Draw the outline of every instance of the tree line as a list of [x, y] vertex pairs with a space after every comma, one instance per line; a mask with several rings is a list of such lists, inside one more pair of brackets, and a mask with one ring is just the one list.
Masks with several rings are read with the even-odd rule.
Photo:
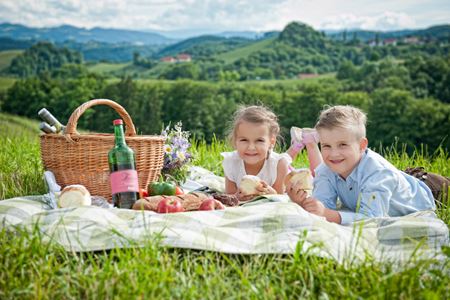
[[[422, 90], [415, 90], [417, 76], [396, 76], [405, 72], [405, 66], [385, 63], [395, 68], [387, 70], [381, 64], [376, 67], [362, 67], [346, 73], [342, 70], [338, 75], [338, 79], [331, 78], [310, 82], [284, 83], [280, 82], [262, 83], [221, 82], [216, 83], [187, 80], [143, 82], [127, 77], [113, 83], [100, 75], [89, 73], [82, 65], [70, 64], [51, 72], [44, 72], [39, 75], [19, 80], [0, 98], [1, 110], [15, 114], [36, 118], [38, 109], [45, 107], [54, 113], [62, 122], [66, 122], [75, 108], [89, 99], [100, 98], [109, 98], [123, 105], [130, 114], [140, 134], [158, 134], [164, 125], [181, 120], [185, 128], [191, 131], [196, 138], [210, 141], [215, 137], [222, 138], [226, 137], [229, 121], [237, 106], [243, 104], [263, 104], [273, 109], [279, 117], [283, 136], [287, 137], [290, 126], [313, 127], [318, 115], [325, 105], [350, 104], [360, 107], [368, 114], [368, 136], [371, 146], [388, 145], [398, 142], [417, 147], [421, 144], [427, 145], [431, 151], [441, 146], [446, 149], [450, 149], [448, 134], [450, 130], [450, 103], [442, 90], [438, 96], [434, 88], [443, 84], [436, 77], [433, 84], [422, 85]], [[104, 107], [95, 107], [83, 115], [79, 121], [79, 127], [97, 132], [112, 132], [111, 122], [117, 116], [111, 109]], [[377, 84], [380, 79], [386, 79], [389, 84]], [[420, 65], [412, 65], [420, 70]], [[368, 74], [361, 75], [362, 70]]]

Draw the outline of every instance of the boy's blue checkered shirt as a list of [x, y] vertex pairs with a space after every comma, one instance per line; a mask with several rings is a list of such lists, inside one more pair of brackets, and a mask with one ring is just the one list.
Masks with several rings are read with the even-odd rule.
[[339, 211], [341, 218], [341, 224], [347, 224], [362, 219], [370, 217], [401, 216], [423, 210], [435, 209], [435, 202], [431, 191], [425, 183], [399, 170], [377, 153], [371, 150], [367, 149], [356, 167], [345, 180], [329, 168], [323, 163], [316, 168], [315, 172], [313, 197], [319, 200], [328, 208], [336, 210], [337, 197], [349, 211]]

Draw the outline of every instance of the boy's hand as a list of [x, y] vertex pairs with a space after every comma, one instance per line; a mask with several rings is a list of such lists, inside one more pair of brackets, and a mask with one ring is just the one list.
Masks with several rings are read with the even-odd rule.
[[332, 222], [339, 224], [341, 224], [341, 217], [338, 211], [326, 208], [322, 202], [314, 198], [310, 197], [308, 197], [301, 205], [304, 209], [310, 213], [320, 216], [325, 217], [327, 221]]
[[307, 211], [310, 213], [312, 213], [319, 216], [325, 216], [325, 213], [326, 209], [322, 202], [319, 201], [311, 197], [305, 199], [301, 206]]
[[303, 206], [303, 203], [306, 199], [308, 195], [304, 190], [300, 188], [300, 182], [298, 182], [294, 184], [291, 182], [290, 181], [286, 187], [286, 191], [291, 200], [301, 206]]

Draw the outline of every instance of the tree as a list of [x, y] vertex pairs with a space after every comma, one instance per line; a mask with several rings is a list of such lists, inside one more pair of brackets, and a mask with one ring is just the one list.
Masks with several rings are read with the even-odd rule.
[[341, 80], [344, 79], [351, 79], [355, 77], [356, 71], [355, 67], [351, 61], [345, 60], [340, 66], [337, 73], [336, 77]]
[[8, 69], [9, 73], [22, 77], [26, 77], [38, 75], [44, 72], [55, 70], [68, 63], [79, 64], [83, 61], [81, 54], [78, 52], [73, 51], [66, 48], [56, 48], [53, 44], [46, 42], [40, 42], [27, 49], [25, 52], [13, 59]]
[[160, 76], [161, 78], [173, 80], [178, 79], [197, 79], [199, 78], [200, 70], [199, 66], [194, 63], [179, 63], [171, 66], [164, 71], [163, 72]]

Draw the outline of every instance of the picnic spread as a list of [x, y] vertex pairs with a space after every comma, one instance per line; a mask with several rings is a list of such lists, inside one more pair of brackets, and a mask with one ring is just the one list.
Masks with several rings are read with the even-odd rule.
[[152, 211], [105, 208], [94, 206], [83, 206], [74, 208], [50, 209], [47, 204], [48, 195], [21, 197], [0, 201], [0, 227], [13, 230], [17, 225], [33, 232], [37, 227], [46, 240], [59, 244], [69, 251], [94, 251], [128, 247], [145, 246], [149, 241], [158, 240], [163, 246], [245, 254], [282, 253], [294, 253], [298, 244], [302, 246], [302, 253], [310, 253], [344, 262], [348, 260], [363, 260], [368, 256], [378, 261], [409, 261], [412, 256], [418, 259], [444, 258], [440, 248], [449, 244], [448, 227], [431, 211], [425, 211], [401, 217], [389, 218], [375, 218], [356, 223], [351, 226], [344, 226], [328, 222], [322, 218], [309, 213], [283, 195], [273, 195], [261, 198], [242, 206], [227, 208], [223, 210], [182, 212], [170, 214], [159, 214]]
[[[73, 112], [66, 127], [58, 126], [58, 133], [52, 129], [41, 136], [41, 153], [46, 171], [45, 178], [49, 188], [49, 194], [18, 197], [0, 201], [0, 228], [10, 230], [21, 228], [31, 232], [38, 230], [45, 241], [58, 244], [68, 251], [80, 252], [132, 247], [143, 247], [150, 242], [157, 242], [164, 246], [241, 254], [294, 253], [300, 247], [301, 252], [333, 259], [341, 263], [352, 261], [363, 261], [368, 258], [383, 262], [406, 262], [412, 259], [446, 259], [441, 248], [449, 246], [449, 231], [447, 225], [432, 211], [423, 211], [401, 217], [381, 217], [368, 219], [345, 226], [329, 222], [324, 218], [309, 213], [300, 206], [292, 202], [287, 195], [260, 193], [259, 181], [254, 178], [247, 178], [246, 189], [247, 193], [241, 198], [224, 193], [225, 179], [199, 166], [190, 166], [182, 186], [172, 185], [168, 182], [156, 181], [164, 166], [176, 166], [175, 156], [164, 157], [164, 136], [138, 136], [128, 113], [118, 103], [105, 99], [87, 101]], [[116, 110], [125, 122], [126, 129], [124, 134], [121, 120], [114, 120], [115, 135], [97, 134], [79, 134], [76, 129], [78, 119], [86, 109], [99, 104], [109, 106]], [[129, 144], [136, 154], [132, 151], [125, 155], [114, 153], [111, 149], [117, 140], [125, 146]], [[304, 172], [288, 179], [298, 178], [305, 181], [305, 190], [312, 189], [310, 174]], [[130, 183], [120, 180], [135, 180]], [[123, 158], [129, 159], [125, 164]]]

